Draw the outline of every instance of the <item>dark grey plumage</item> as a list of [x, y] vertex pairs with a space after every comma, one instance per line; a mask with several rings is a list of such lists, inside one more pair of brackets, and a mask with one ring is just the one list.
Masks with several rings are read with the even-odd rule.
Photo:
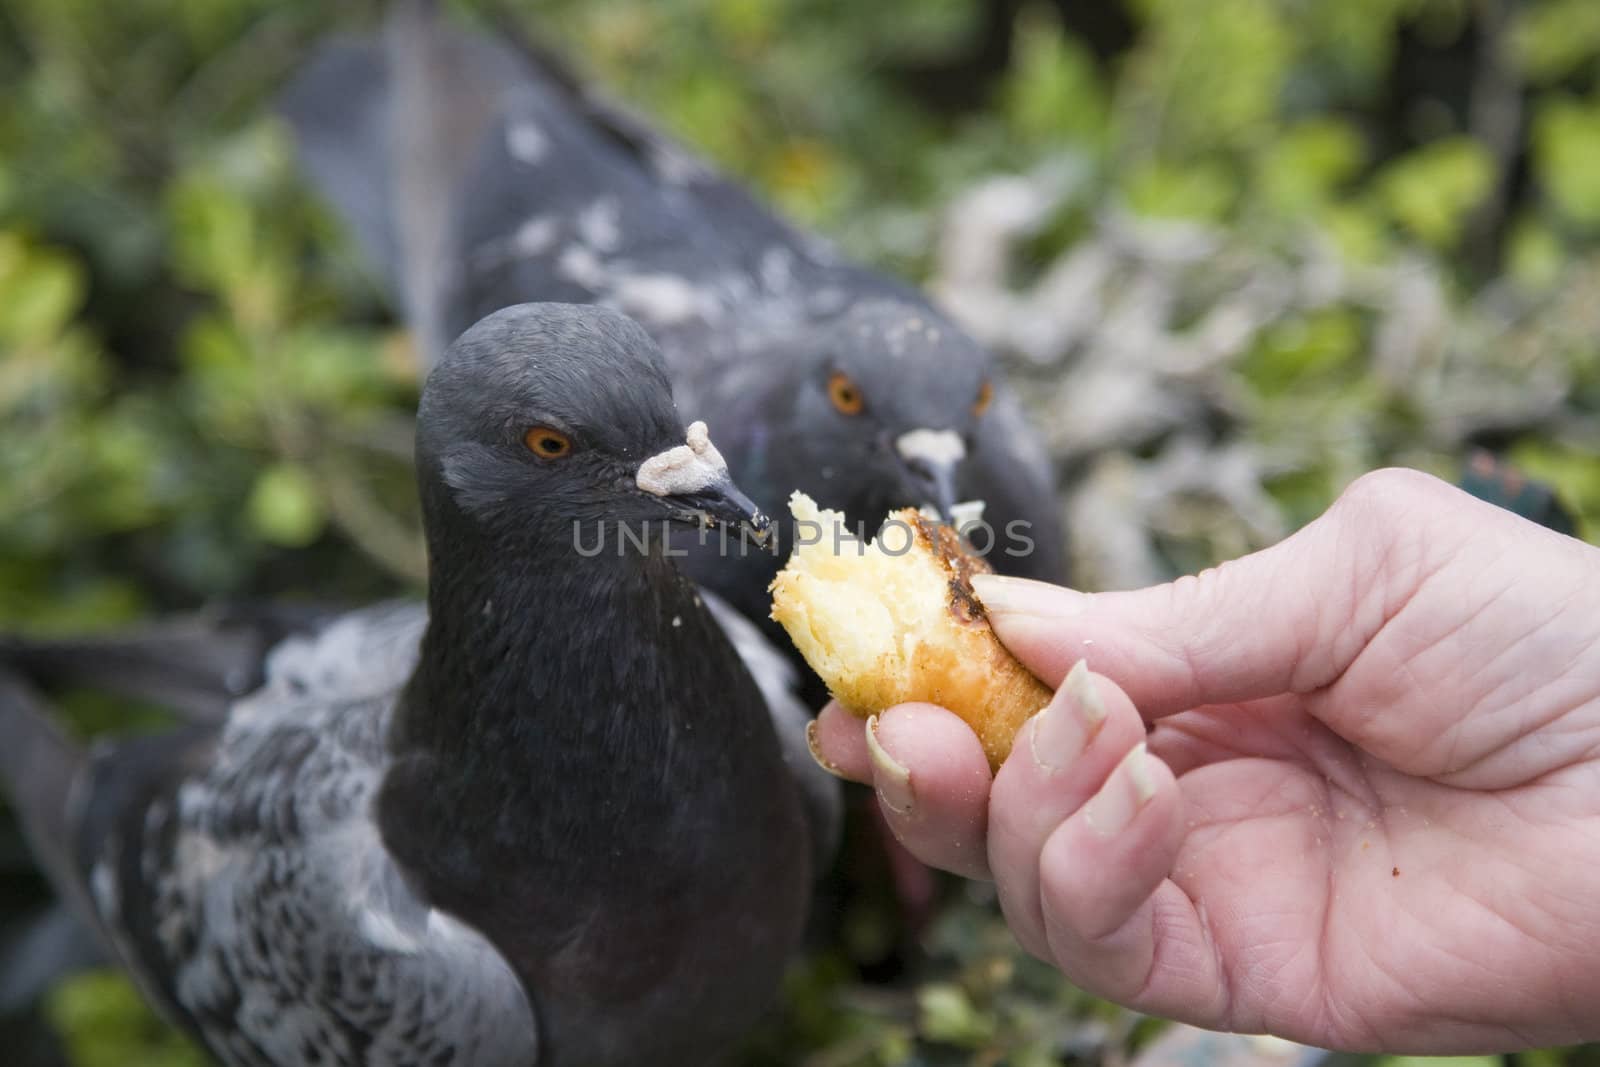
[[[574, 551], [572, 522], [664, 523], [690, 501], [728, 522], [757, 513], [704, 451], [664, 489], [639, 477], [644, 461], [686, 448], [658, 352], [637, 325], [603, 309], [532, 305], [503, 310], [465, 333], [430, 375], [419, 416], [418, 464], [431, 562], [428, 606], [392, 603], [340, 616], [281, 642], [269, 653], [260, 688], [232, 704], [225, 720], [82, 752], [59, 733], [32, 687], [0, 668], [0, 772], [43, 865], [160, 1006], [228, 1064], [612, 1064], [714, 1061], [765, 1009], [800, 931], [811, 869], [801, 796], [759, 688], [734, 648], [751, 636], [736, 624], [731, 643], [695, 588], [660, 550], [582, 555]], [[523, 444], [530, 425], [564, 433], [571, 452], [543, 459]]]
[[[439, 25], [421, 4], [400, 5], [380, 41], [345, 40], [326, 46], [285, 94], [282, 108], [294, 126], [306, 169], [352, 227], [369, 258], [380, 264], [429, 356], [456, 330], [497, 306], [529, 299], [593, 302], [618, 308], [642, 322], [666, 352], [679, 406], [689, 417], [706, 418], [734, 465], [735, 477], [765, 509], [780, 517], [794, 488], [870, 522], [892, 507], [975, 498], [987, 502], [986, 520], [1001, 533], [1015, 519], [1030, 523], [1031, 554], [992, 557], [1002, 571], [1063, 579], [1064, 555], [1048, 461], [985, 351], [908, 287], [839, 259], [819, 241], [796, 231], [648, 123], [592, 93], [545, 56]], [[780, 560], [759, 554], [743, 561], [695, 560], [694, 574], [752, 618], [766, 619], [766, 585]], [[830, 399], [830, 380], [845, 374], [862, 401], [860, 414], [845, 414]]]

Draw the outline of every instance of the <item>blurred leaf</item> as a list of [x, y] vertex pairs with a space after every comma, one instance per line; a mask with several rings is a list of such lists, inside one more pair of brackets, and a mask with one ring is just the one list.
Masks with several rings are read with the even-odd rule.
[[262, 471], [250, 495], [248, 509], [249, 522], [263, 538], [272, 543], [288, 547], [304, 546], [315, 540], [324, 527], [326, 516], [314, 479], [302, 466], [290, 463], [279, 463]]
[[1513, 1061], [1517, 1067], [1563, 1067], [1571, 1061], [1575, 1061], [1578, 1057], [1569, 1057], [1562, 1049], [1537, 1049], [1524, 1051], [1516, 1054]]
[[1593, 64], [1600, 49], [1600, 5], [1590, 0], [1545, 0], [1541, 2], [1518, 5], [1511, 38], [1513, 53], [1522, 71], [1534, 82], [1548, 84], [1566, 77], [1585, 64]]
[[1002, 87], [1002, 106], [1011, 131], [1025, 141], [1098, 148], [1106, 135], [1107, 101], [1091, 55], [1080, 43], [1064, 34], [1059, 18], [1047, 9], [1035, 6], [1023, 9], [1014, 32], [1016, 60]]
[[1600, 101], [1585, 102], [1561, 95], [1548, 101], [1537, 112], [1534, 131], [1535, 169], [1541, 183], [1561, 211], [1571, 220], [1589, 228], [1600, 226], [1600, 146]]
[[1526, 288], [1536, 290], [1548, 288], [1558, 281], [1563, 271], [1566, 255], [1560, 239], [1550, 227], [1538, 221], [1526, 219], [1519, 220], [1511, 232], [1507, 254], [1507, 267], [1510, 277]]
[[186, 282], [199, 288], [240, 286], [247, 280], [255, 263], [256, 229], [249, 204], [219, 178], [210, 174], [193, 174], [176, 184], [170, 198], [170, 208], [174, 229], [174, 261]]
[[1366, 151], [1359, 133], [1347, 122], [1330, 117], [1304, 121], [1288, 128], [1264, 150], [1259, 166], [1258, 179], [1262, 192], [1273, 208], [1290, 216], [1307, 211], [1331, 199], [1336, 189], [1353, 179], [1365, 161]]
[[58, 332], [76, 310], [83, 297], [84, 285], [83, 273], [79, 265], [66, 256], [43, 249], [29, 247], [17, 234], [0, 232], [0, 290], [5, 296], [0, 302], [0, 343], [15, 345], [38, 345]]
[[64, 1036], [75, 1067], [189, 1067], [204, 1067], [209, 1061], [193, 1044], [160, 1021], [144, 1002], [137, 990], [125, 976], [111, 972], [90, 972], [65, 980], [48, 996], [47, 1013]]
[[924, 985], [918, 992], [921, 1031], [930, 1039], [966, 1047], [976, 1047], [991, 1039], [995, 1029], [995, 1021], [977, 1010], [968, 996], [958, 985], [940, 983]]
[[1314, 216], [1328, 233], [1338, 250], [1348, 262], [1359, 264], [1374, 264], [1384, 259], [1390, 248], [1389, 233], [1380, 214], [1357, 204], [1343, 203], [1328, 206]]
[[1181, 166], [1152, 164], [1133, 173], [1127, 178], [1124, 187], [1129, 206], [1138, 213], [1155, 218], [1172, 218], [1211, 222], [1221, 221], [1235, 201], [1236, 185], [1220, 166], [1200, 164]]
[[1494, 174], [1493, 163], [1484, 147], [1467, 138], [1448, 138], [1425, 146], [1389, 164], [1375, 179], [1376, 194], [1393, 220], [1425, 242], [1437, 248], [1447, 248], [1457, 241], [1470, 213], [1489, 194]]
[[1271, 131], [1283, 84], [1296, 53], [1296, 41], [1276, 0], [1213, 0], [1198, 18], [1188, 0], [1137, 0], [1134, 6], [1144, 15], [1147, 38], [1131, 60], [1126, 111], [1119, 116], [1120, 135], [1134, 142], [1150, 140], [1161, 145], [1170, 158], [1190, 158], [1205, 150], [1242, 148], [1254, 144]]
[[1340, 308], [1290, 320], [1266, 332], [1254, 350], [1241, 365], [1242, 372], [1259, 389], [1268, 394], [1299, 390], [1316, 383], [1319, 377], [1348, 370], [1362, 348], [1364, 339], [1357, 319], [1350, 311]]

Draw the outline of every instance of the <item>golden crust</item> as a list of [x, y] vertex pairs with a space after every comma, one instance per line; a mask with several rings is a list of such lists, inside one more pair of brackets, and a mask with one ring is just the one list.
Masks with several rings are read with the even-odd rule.
[[970, 583], [970, 576], [990, 569], [984, 561], [969, 552], [952, 529], [928, 521], [911, 508], [892, 513], [876, 538], [866, 543], [850, 535], [841, 513], [819, 509], [808, 497], [796, 492], [789, 503], [797, 523], [822, 532], [820, 540], [798, 541], [788, 563], [771, 584], [773, 618], [783, 626], [801, 653], [844, 707], [864, 718], [906, 701], [928, 701], [948, 708], [973, 727], [994, 769], [1004, 761], [1020, 724], [1046, 704], [1052, 693], [998, 643]]

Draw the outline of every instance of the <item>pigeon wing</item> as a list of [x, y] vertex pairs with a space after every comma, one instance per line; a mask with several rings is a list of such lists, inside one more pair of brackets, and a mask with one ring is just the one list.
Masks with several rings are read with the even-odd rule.
[[787, 765], [801, 790], [813, 847], [813, 871], [820, 873], [828, 869], [842, 829], [842, 798], [839, 781], [822, 769], [812, 757], [806, 735], [813, 716], [800, 695], [800, 678], [792, 662], [760, 630], [726, 602], [702, 587], [700, 596], [754, 678], [767, 705]]
[[270, 656], [263, 687], [234, 705], [224, 726], [125, 740], [86, 757], [62, 743], [39, 704], [18, 705], [11, 689], [3, 691], [5, 726], [39, 756], [31, 775], [4, 765], [8, 786], [35, 838], [58, 831], [77, 846], [74, 863], [49, 863], [62, 890], [90, 902], [93, 920], [154, 1002], [198, 1035], [225, 1063], [374, 1062], [529, 1064], [537, 1059], [536, 1030], [528, 997], [505, 961], [478, 932], [418, 898], [386, 851], [372, 817], [372, 799], [386, 769], [384, 737], [398, 691], [413, 663], [426, 615], [419, 605], [387, 605], [340, 618], [313, 637], [290, 639]]

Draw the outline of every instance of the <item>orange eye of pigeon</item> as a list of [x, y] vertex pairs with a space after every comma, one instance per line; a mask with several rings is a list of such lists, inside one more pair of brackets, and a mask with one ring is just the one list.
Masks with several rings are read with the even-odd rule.
[[834, 372], [828, 381], [828, 392], [830, 400], [838, 411], [849, 416], [860, 414], [864, 407], [864, 398], [860, 389], [849, 376], [841, 372]]
[[536, 426], [526, 431], [523, 440], [527, 448], [537, 456], [546, 459], [562, 458], [572, 451], [572, 441], [565, 433], [543, 426]]
[[985, 380], [980, 386], [977, 396], [972, 408], [974, 417], [980, 417], [988, 410], [993, 398], [993, 387], [990, 381]]

